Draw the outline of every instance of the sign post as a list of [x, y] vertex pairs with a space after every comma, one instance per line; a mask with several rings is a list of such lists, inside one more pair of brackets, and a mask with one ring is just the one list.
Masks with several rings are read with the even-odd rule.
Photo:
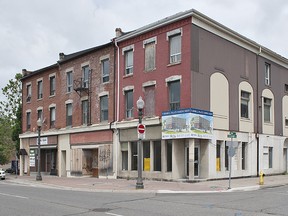
[[231, 189], [231, 176], [232, 162], [232, 158], [235, 154], [235, 149], [237, 146], [238, 145], [237, 142], [233, 142], [233, 138], [237, 138], [236, 132], [232, 132], [232, 130], [227, 136], [227, 137], [232, 139], [231, 140], [230, 142], [227, 142], [228, 149], [229, 163], [229, 184], [228, 189]]

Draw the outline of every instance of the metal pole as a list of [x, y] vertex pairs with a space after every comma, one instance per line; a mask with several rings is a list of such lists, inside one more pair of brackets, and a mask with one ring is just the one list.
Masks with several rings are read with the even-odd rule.
[[40, 161], [41, 156], [40, 149], [40, 136], [41, 128], [42, 127], [38, 126], [38, 167], [36, 179], [38, 181], [42, 181], [42, 178], [40, 170], [40, 163], [41, 159]]
[[[141, 143], [142, 143], [141, 139], [139, 139], [137, 145], [138, 159], [137, 157], [138, 161], [137, 160], [138, 164], [138, 176], [136, 185], [136, 189], [144, 189], [144, 187], [142, 179], [142, 150], [141, 145], [142, 147]], [[138, 109], [139, 123], [140, 125], [142, 122], [142, 109]]]
[[[230, 153], [229, 155], [229, 184], [228, 189], [231, 189], [231, 169], [232, 165], [231, 167], [232, 161], [232, 157]], [[230, 146], [234, 144], [232, 144], [233, 142], [233, 138], [231, 138], [231, 145], [228, 147], [228, 152], [229, 150], [229, 148], [233, 148], [233, 146]]]

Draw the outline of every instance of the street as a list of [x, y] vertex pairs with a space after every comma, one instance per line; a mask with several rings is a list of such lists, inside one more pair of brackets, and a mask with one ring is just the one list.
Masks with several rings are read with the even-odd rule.
[[237, 192], [203, 193], [179, 194], [132, 193], [124, 193], [116, 192], [112, 193], [92, 192], [75, 191], [41, 187], [16, 185], [7, 181], [0, 181], [0, 200], [1, 206], [0, 211], [0, 215], [7, 216], [13, 215], [30, 216], [51, 216], [64, 216], [73, 215], [77, 216], [102, 215], [127, 216], [138, 215], [136, 216], [149, 215], [219, 215], [228, 216], [265, 215], [288, 215], [287, 197], [288, 193], [288, 186], [269, 188], [253, 191]]

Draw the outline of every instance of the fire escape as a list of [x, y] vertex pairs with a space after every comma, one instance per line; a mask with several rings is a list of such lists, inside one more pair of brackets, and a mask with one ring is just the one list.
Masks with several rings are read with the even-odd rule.
[[[79, 78], [73, 81], [73, 87], [76, 92], [80, 97], [80, 99], [81, 99], [86, 96], [88, 97], [87, 112], [87, 125], [91, 125], [91, 95], [92, 77], [92, 70], [90, 69], [88, 69], [88, 73], [86, 77], [85, 77], [84, 73], [85, 69], [83, 67], [83, 77], [81, 78]], [[82, 123], [85, 124], [84, 116], [83, 111], [83, 102], [81, 103], [82, 109]]]

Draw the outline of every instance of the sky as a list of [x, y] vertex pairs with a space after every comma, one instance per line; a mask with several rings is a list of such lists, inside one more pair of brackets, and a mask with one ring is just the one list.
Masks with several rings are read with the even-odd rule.
[[[31, 0], [0, 0], [0, 89], [6, 86], [9, 80], [14, 78], [16, 73], [21, 73], [23, 69], [34, 71], [56, 63], [60, 52], [67, 54], [72, 53], [107, 43], [115, 36], [115, 29], [119, 27], [125, 32], [130, 31], [172, 15], [191, 9], [195, 9], [225, 26], [287, 58], [288, 58], [288, 0], [243, 0], [239, 1], [227, 0], [115, 0], [51, 0], [47, 1]], [[0, 100], [5, 100], [1, 90], [0, 91]]]

